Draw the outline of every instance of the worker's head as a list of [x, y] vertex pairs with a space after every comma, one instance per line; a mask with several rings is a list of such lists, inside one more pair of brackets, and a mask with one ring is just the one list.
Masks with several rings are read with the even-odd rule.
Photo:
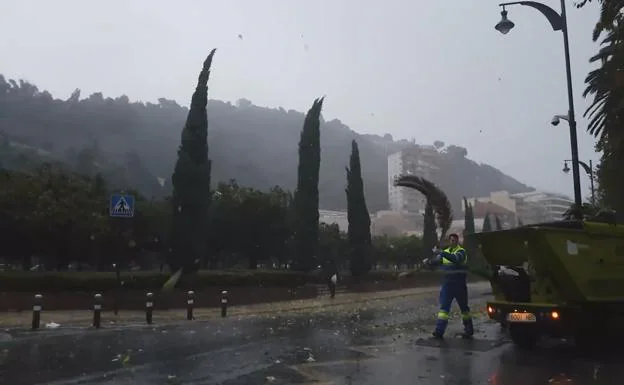
[[453, 233], [449, 235], [449, 242], [452, 247], [457, 246], [459, 243], [459, 238], [457, 234]]

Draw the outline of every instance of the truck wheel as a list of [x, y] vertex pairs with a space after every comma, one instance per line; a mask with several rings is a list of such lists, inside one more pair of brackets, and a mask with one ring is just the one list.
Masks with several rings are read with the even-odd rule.
[[535, 327], [531, 327], [534, 325], [513, 324], [509, 324], [509, 330], [510, 336], [514, 344], [518, 347], [525, 350], [531, 349], [535, 347], [539, 339], [539, 334]]

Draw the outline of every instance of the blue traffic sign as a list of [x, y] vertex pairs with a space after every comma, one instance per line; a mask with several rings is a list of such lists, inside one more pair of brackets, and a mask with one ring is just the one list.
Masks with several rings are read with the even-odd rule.
[[111, 217], [131, 218], [134, 216], [135, 208], [135, 200], [133, 195], [127, 195], [116, 194], [111, 196], [110, 201], [110, 207], [109, 211]]

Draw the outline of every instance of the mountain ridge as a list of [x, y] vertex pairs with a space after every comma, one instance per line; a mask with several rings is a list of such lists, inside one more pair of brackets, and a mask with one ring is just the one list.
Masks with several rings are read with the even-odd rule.
[[[169, 99], [161, 98], [156, 102], [132, 102], [124, 95], [114, 98], [94, 93], [83, 99], [78, 88], [66, 100], [56, 99], [47, 91], [41, 91], [34, 85], [25, 81], [7, 80], [0, 74], [0, 130], [13, 140], [49, 151], [54, 157], [70, 164], [82, 173], [94, 173], [94, 163], [107, 163], [117, 171], [108, 173], [119, 176], [118, 185], [134, 183], [147, 195], [159, 197], [169, 194], [169, 182], [188, 109]], [[263, 189], [278, 185], [291, 190], [296, 186], [297, 146], [305, 114], [291, 109], [260, 107], [243, 98], [234, 103], [210, 99], [208, 105], [209, 156], [213, 163], [212, 181], [216, 183], [234, 178], [242, 185]], [[321, 209], [345, 209], [346, 168], [352, 139], [357, 140], [360, 150], [367, 202], [371, 212], [388, 208], [387, 154], [415, 144], [406, 140], [395, 141], [391, 135], [359, 134], [337, 119], [323, 120], [321, 124], [321, 179], [319, 184]], [[493, 191], [506, 190], [512, 193], [534, 190], [488, 164], [480, 164], [469, 159], [466, 148], [450, 145], [443, 150], [444, 165], [440, 182], [451, 200], [455, 211], [461, 210], [461, 196], [484, 196]], [[156, 186], [155, 177], [167, 177], [168, 184], [163, 188]]]

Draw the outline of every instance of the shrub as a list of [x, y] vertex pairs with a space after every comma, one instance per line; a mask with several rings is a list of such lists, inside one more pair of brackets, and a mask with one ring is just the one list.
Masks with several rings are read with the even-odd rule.
[[[118, 286], [114, 272], [8, 272], [0, 274], [0, 291], [9, 292], [29, 292], [92, 291], [108, 291], [114, 289]], [[294, 272], [262, 270], [254, 271], [235, 270], [231, 271], [200, 271], [196, 274], [184, 276], [178, 284], [178, 288], [186, 289], [216, 286], [224, 287], [235, 286], [274, 286], [293, 287], [318, 280], [303, 273]], [[158, 272], [122, 272], [121, 279], [124, 288], [128, 290], [159, 290], [171, 275]]]
[[[5, 272], [0, 274], [0, 292], [89, 292], [100, 291], [104, 292], [114, 290], [117, 286], [115, 272]], [[322, 284], [326, 282], [322, 275], [312, 275], [299, 272], [278, 270], [202, 270], [195, 274], [184, 276], [179, 282], [177, 288], [191, 290], [214, 287], [225, 288], [234, 286], [265, 287], [286, 287], [291, 288], [308, 284]], [[125, 290], [160, 290], [170, 275], [152, 271], [150, 272], [122, 272], [121, 278]], [[439, 272], [410, 272], [406, 274], [395, 271], [372, 271], [359, 279], [361, 283], [371, 282], [392, 281], [400, 279], [416, 280], [425, 285], [434, 285], [438, 283], [441, 277]], [[341, 276], [341, 284], [348, 284], [353, 282], [351, 276]], [[472, 276], [470, 280], [475, 280], [476, 276]]]

